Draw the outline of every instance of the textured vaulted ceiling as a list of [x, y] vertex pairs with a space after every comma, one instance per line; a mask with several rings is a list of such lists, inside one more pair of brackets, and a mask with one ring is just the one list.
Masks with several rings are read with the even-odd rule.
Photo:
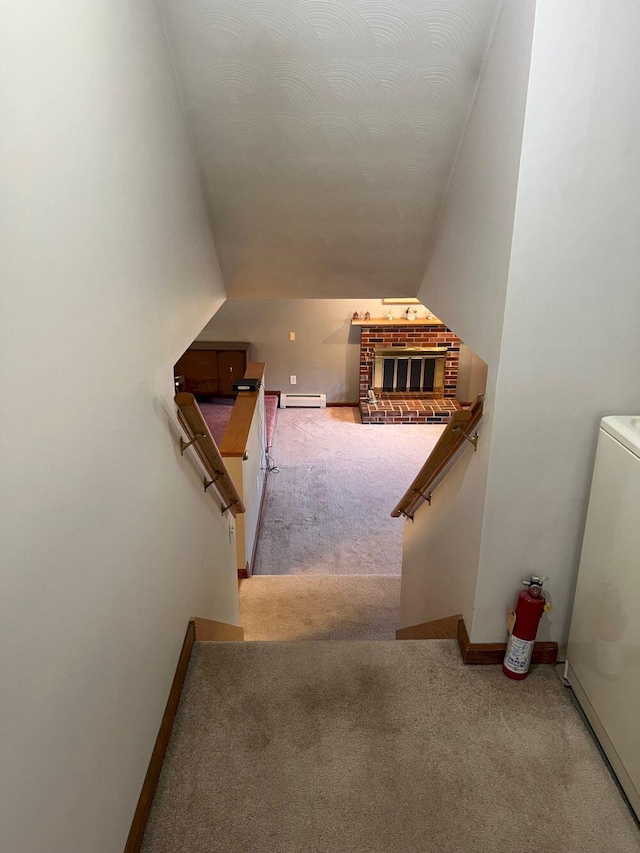
[[423, 275], [433, 233], [499, 4], [496, 0], [174, 0], [165, 0], [167, 23], [228, 295], [234, 297], [370, 297], [415, 294]]

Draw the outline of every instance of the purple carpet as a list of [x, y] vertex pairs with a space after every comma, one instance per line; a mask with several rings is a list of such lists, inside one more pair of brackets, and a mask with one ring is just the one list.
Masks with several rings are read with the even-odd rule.
[[224, 401], [207, 403], [199, 403], [204, 419], [217, 445], [220, 446], [234, 406], [228, 404], [233, 402], [232, 400], [228, 402]]
[[[222, 399], [216, 402], [198, 403], [205, 421], [217, 445], [221, 445], [233, 408], [233, 399]], [[278, 395], [265, 395], [265, 411], [267, 447], [270, 447], [272, 443], [278, 406]]]

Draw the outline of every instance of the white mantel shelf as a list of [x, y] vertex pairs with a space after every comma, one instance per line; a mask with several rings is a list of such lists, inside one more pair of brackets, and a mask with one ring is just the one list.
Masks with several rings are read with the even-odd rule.
[[358, 326], [392, 327], [421, 326], [431, 326], [444, 325], [441, 320], [434, 317], [430, 319], [424, 318], [417, 318], [414, 320], [409, 320], [405, 318], [399, 318], [391, 320], [380, 318], [371, 318], [367, 320], [351, 320], [351, 325]]

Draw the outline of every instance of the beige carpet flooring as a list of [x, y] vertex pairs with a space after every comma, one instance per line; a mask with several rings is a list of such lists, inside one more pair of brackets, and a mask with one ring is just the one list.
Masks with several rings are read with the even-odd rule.
[[609, 853], [639, 853], [640, 834], [596, 748], [551, 667], [536, 668], [524, 683], [506, 680], [499, 667], [464, 667], [453, 641], [385, 643], [230, 643], [196, 644], [143, 846], [144, 853]]
[[379, 575], [364, 576], [350, 575], [339, 576], [293, 575], [289, 576], [254, 576], [240, 583], [240, 612], [246, 640], [266, 641], [329, 640], [393, 640], [399, 624], [400, 577]]
[[390, 518], [390, 513], [424, 462], [443, 430], [441, 425], [362, 425], [357, 408], [328, 408], [324, 409], [279, 409], [271, 454], [279, 470], [269, 475], [254, 568], [254, 574], [399, 574], [401, 569], [403, 521]]

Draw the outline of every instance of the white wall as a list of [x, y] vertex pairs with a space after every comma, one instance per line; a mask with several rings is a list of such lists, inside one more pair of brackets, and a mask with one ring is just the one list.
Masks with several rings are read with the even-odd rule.
[[486, 394], [488, 366], [478, 355], [465, 344], [461, 344], [459, 355], [459, 375], [457, 387], [457, 399], [466, 402], [475, 401], [478, 396]]
[[468, 630], [472, 630], [476, 577], [480, 556], [485, 492], [492, 440], [492, 414], [507, 283], [534, 14], [535, 0], [504, 0], [441, 217], [433, 251], [420, 292], [420, 299], [489, 364], [485, 415], [479, 427], [480, 439], [476, 455], [468, 448], [446, 481], [434, 491], [433, 503], [418, 510], [413, 523], [405, 522], [401, 623], [402, 627], [463, 612]]
[[257, 403], [247, 442], [247, 459], [242, 461], [243, 502], [245, 501], [246, 512], [243, 517], [243, 527], [245, 547], [245, 559], [251, 563], [255, 552], [256, 538], [260, 509], [266, 474], [266, 424], [264, 398], [264, 385], [259, 390]]
[[479, 642], [500, 639], [505, 610], [521, 577], [531, 572], [548, 575], [555, 610], [541, 635], [563, 642], [566, 638], [599, 420], [605, 414], [630, 414], [639, 412], [640, 316], [640, 194], [640, 102], [637, 95], [640, 76], [640, 6], [635, 2], [594, 0], [538, 0], [506, 311], [498, 381], [484, 531], [472, 639]]
[[16, 853], [120, 853], [123, 848], [190, 615], [234, 622], [238, 618], [234, 546], [213, 495], [204, 495], [197, 470], [177, 450], [172, 399], [172, 365], [223, 300], [224, 294], [195, 167], [180, 111], [163, 32], [154, 4], [148, 0], [41, 3], [26, 1], [3, 4], [0, 50], [3, 58], [2, 115], [2, 221], [0, 337], [1, 433], [5, 449], [0, 491], [2, 589], [0, 627], [2, 658], [2, 849]]
[[[198, 340], [221, 341], [249, 341], [252, 345], [251, 356], [253, 360], [266, 362], [266, 385], [268, 389], [301, 393], [326, 393], [329, 402], [357, 402], [359, 395], [359, 373], [360, 329], [349, 324], [354, 311], [371, 313], [372, 317], [382, 317], [390, 307], [399, 318], [406, 305], [387, 306], [379, 299], [364, 300], [330, 299], [251, 300], [233, 300], [229, 299], [199, 336]], [[297, 385], [292, 387], [288, 381], [291, 374], [297, 375]], [[289, 331], [296, 331], [296, 342], [289, 342]], [[422, 317], [427, 311], [421, 308]]]
[[[350, 321], [354, 311], [369, 312], [373, 318], [383, 317], [390, 308], [400, 318], [408, 305], [384, 305], [380, 299], [360, 300], [335, 299], [241, 300], [228, 299], [199, 336], [197, 340], [214, 341], [247, 341], [252, 343], [251, 359], [266, 362], [266, 383], [268, 389], [301, 393], [327, 393], [327, 401], [357, 403], [359, 394], [360, 327], [351, 327]], [[468, 390], [473, 380], [477, 386], [476, 362], [470, 359], [461, 364], [459, 382]], [[297, 386], [290, 385], [289, 378], [292, 373], [297, 376]], [[426, 308], [417, 305], [420, 317], [426, 317]], [[297, 333], [295, 342], [289, 342], [289, 331]]]
[[225, 463], [245, 507], [246, 512], [236, 517], [236, 547], [237, 569], [243, 570], [252, 565], [257, 537], [259, 516], [266, 475], [266, 445], [265, 388], [261, 385], [246, 444], [247, 460], [240, 457], [225, 457]]
[[496, 363], [499, 351], [506, 290], [530, 56], [535, 0], [504, 0], [496, 26], [440, 219], [433, 248], [419, 297], [487, 363]]
[[478, 562], [474, 549], [479, 547], [482, 519], [473, 502], [476, 494], [481, 493], [486, 476], [487, 455], [483, 451], [482, 438], [476, 455], [469, 444], [441, 483], [433, 491], [431, 505], [423, 504], [415, 514], [414, 521], [404, 521], [400, 627], [406, 627], [459, 614], [463, 615], [467, 626], [472, 624]]

